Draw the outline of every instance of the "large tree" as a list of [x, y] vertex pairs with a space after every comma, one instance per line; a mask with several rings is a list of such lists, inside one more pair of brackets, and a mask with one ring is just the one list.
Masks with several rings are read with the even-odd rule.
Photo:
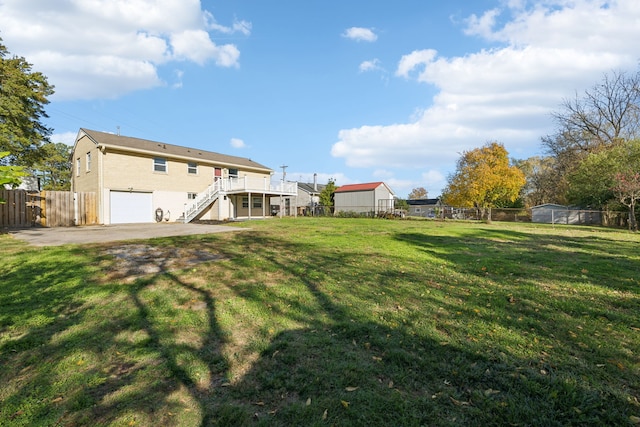
[[[568, 178], [588, 155], [611, 146], [621, 141], [634, 139], [640, 137], [640, 71], [633, 74], [620, 71], [604, 75], [602, 81], [580, 95], [576, 94], [574, 98], [563, 100], [561, 109], [553, 114], [557, 127], [556, 132], [542, 138], [543, 145], [554, 159], [554, 173], [557, 190], [570, 190], [564, 186]], [[563, 199], [560, 191], [556, 191], [558, 198]]]
[[448, 205], [463, 207], [475, 207], [481, 210], [483, 218], [486, 211], [490, 220], [490, 208], [512, 203], [518, 198], [521, 189], [525, 184], [525, 176], [521, 170], [510, 164], [508, 153], [502, 144], [495, 142], [490, 142], [483, 146], [463, 153], [457, 164], [456, 172], [449, 177], [447, 185], [443, 193], [443, 199]]
[[71, 147], [63, 143], [46, 143], [40, 148], [44, 154], [44, 158], [34, 165], [34, 174], [40, 177], [42, 181], [41, 184], [43, 190], [69, 190], [71, 181]]
[[417, 187], [412, 189], [408, 196], [408, 199], [412, 200], [425, 199], [429, 196], [427, 190], [423, 187]]
[[640, 160], [640, 139], [628, 141], [620, 141], [608, 147], [589, 154], [569, 176], [570, 189], [569, 194], [571, 202], [585, 206], [596, 208], [601, 208], [613, 202], [619, 202], [630, 210], [630, 225], [633, 230], [637, 229], [635, 218], [635, 209], [636, 203], [640, 198], [639, 184]]
[[566, 204], [567, 181], [559, 175], [556, 166], [556, 158], [549, 156], [541, 157], [535, 156], [524, 160], [514, 160], [514, 165], [518, 167], [524, 174], [526, 179], [526, 183], [522, 190], [521, 197], [525, 206], [529, 208], [535, 206], [547, 203], [555, 203]]
[[601, 82], [580, 96], [576, 95], [574, 99], [564, 99], [561, 111], [555, 112], [553, 116], [558, 126], [558, 133], [543, 140], [551, 152], [557, 154], [568, 151], [588, 154], [604, 146], [608, 146], [617, 141], [634, 139], [640, 136], [640, 71], [633, 74], [622, 72], [613, 72], [604, 76]]
[[50, 101], [46, 98], [54, 93], [53, 86], [48, 83], [47, 79], [42, 73], [33, 71], [30, 64], [23, 57], [11, 56], [0, 38], [0, 151], [11, 153], [1, 161], [5, 164], [32, 166], [43, 157], [41, 145], [48, 141], [52, 130], [43, 124], [42, 120], [48, 117], [43, 107]]

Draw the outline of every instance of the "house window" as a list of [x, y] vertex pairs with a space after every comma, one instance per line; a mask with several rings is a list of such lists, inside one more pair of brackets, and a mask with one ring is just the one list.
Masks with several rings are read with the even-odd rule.
[[153, 168], [154, 172], [167, 172], [167, 162], [165, 158], [154, 158]]
[[188, 174], [197, 174], [197, 163], [193, 162], [188, 162]]
[[238, 169], [229, 169], [229, 177], [236, 178], [238, 177]]
[[91, 170], [91, 152], [87, 152], [86, 157], [86, 172], [90, 172]]
[[252, 200], [252, 207], [255, 208], [262, 208], [262, 198], [258, 197], [254, 197]]
[[188, 193], [187, 196], [188, 200], [195, 200], [197, 197], [197, 193]]
[[76, 176], [79, 176], [80, 174], [81, 165], [81, 161], [79, 157], [76, 160]]
[[249, 204], [248, 197], [243, 197], [242, 200], [242, 207], [244, 208], [248, 208]]

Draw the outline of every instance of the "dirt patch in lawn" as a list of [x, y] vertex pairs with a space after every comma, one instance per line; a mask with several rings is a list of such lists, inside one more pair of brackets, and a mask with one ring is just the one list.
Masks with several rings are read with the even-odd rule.
[[107, 247], [103, 252], [105, 256], [103, 264], [109, 280], [120, 280], [131, 281], [143, 276], [188, 268], [205, 262], [218, 261], [225, 258], [221, 255], [193, 248], [160, 247], [146, 244], [129, 244]]

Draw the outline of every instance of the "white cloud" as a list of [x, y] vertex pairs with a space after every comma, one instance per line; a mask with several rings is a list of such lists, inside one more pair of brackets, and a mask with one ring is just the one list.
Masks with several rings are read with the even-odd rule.
[[239, 22], [236, 18], [231, 26], [225, 26], [217, 23], [215, 19], [211, 13], [205, 12], [204, 16], [206, 21], [206, 25], [208, 29], [214, 30], [226, 34], [233, 34], [239, 32], [246, 36], [250, 35], [252, 27], [251, 23], [243, 20]]
[[348, 166], [356, 167], [420, 169], [429, 170], [429, 179], [444, 182], [444, 173], [452, 170], [461, 152], [494, 140], [503, 142], [513, 157], [526, 157], [540, 152], [540, 137], [552, 131], [550, 113], [558, 108], [562, 99], [597, 83], [607, 71], [622, 69], [636, 70], [640, 47], [635, 41], [637, 37], [637, 23], [640, 18], [640, 2], [633, 0], [619, 0], [615, 2], [584, 0], [569, 2], [562, 0], [550, 0], [527, 7], [523, 1], [510, 1], [506, 9], [489, 11], [479, 17], [472, 17], [467, 20], [466, 33], [484, 38], [495, 46], [462, 56], [442, 57], [433, 49], [416, 50], [401, 57], [395, 75], [431, 85], [438, 91], [430, 106], [416, 108], [421, 112], [404, 123], [342, 129], [331, 151], [333, 156], [344, 158]]
[[222, 67], [237, 67], [240, 53], [234, 44], [216, 44], [209, 32], [250, 34], [251, 26], [249, 22], [235, 20], [230, 27], [218, 24], [211, 13], [202, 9], [201, 0], [102, 0], [55, 2], [36, 0], [3, 0], [0, 4], [0, 26], [3, 40], [11, 53], [23, 56], [39, 71], [44, 73], [55, 87], [54, 100], [88, 99], [119, 96], [129, 92], [165, 85], [158, 75], [158, 68], [172, 61], [188, 61], [203, 65], [211, 61]]
[[344, 37], [352, 40], [359, 41], [373, 42], [377, 40], [377, 36], [373, 30], [368, 28], [356, 27], [352, 27], [345, 30], [342, 35]]
[[171, 86], [175, 89], [179, 89], [183, 87], [183, 83], [184, 71], [180, 70], [174, 70], [174, 74], [176, 78], [176, 81]]
[[230, 143], [230, 145], [234, 148], [240, 149], [246, 147], [245, 142], [241, 139], [235, 138], [231, 138]]
[[186, 30], [179, 33], [174, 33], [171, 37], [171, 44], [173, 48], [173, 55], [175, 59], [189, 60], [202, 65], [209, 59], [214, 59], [217, 65], [227, 67], [237, 66], [240, 53], [236, 46], [230, 44], [219, 46], [214, 43], [207, 32], [203, 30]]
[[487, 11], [481, 16], [472, 15], [466, 20], [467, 26], [464, 32], [468, 35], [479, 35], [486, 38], [493, 38], [493, 30], [496, 23], [496, 19], [500, 13], [500, 9], [492, 9]]
[[77, 132], [64, 132], [62, 133], [52, 134], [49, 140], [53, 143], [63, 143], [67, 145], [72, 146], [75, 144], [75, 140], [77, 136]]
[[359, 69], [360, 72], [366, 72], [380, 70], [384, 70], [381, 66], [381, 62], [377, 59], [372, 59], [374, 60], [364, 61], [360, 64]]
[[394, 176], [394, 172], [384, 169], [378, 169], [373, 172], [373, 177], [381, 179], [390, 178]]

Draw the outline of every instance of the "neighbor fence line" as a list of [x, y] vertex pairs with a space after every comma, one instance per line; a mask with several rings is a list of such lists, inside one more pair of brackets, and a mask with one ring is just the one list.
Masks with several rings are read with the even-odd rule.
[[493, 208], [483, 211], [477, 208], [465, 208], [445, 206], [421, 206], [419, 213], [411, 209], [400, 209], [378, 210], [371, 206], [352, 206], [337, 208], [318, 205], [311, 207], [306, 207], [300, 215], [308, 216], [361, 217], [424, 218], [429, 219], [452, 220], [467, 220], [474, 221], [487, 220], [488, 210], [492, 221], [507, 222], [520, 222], [577, 225], [598, 225], [616, 227], [628, 227], [629, 212], [574, 209], [499, 208]]
[[78, 225], [94, 225], [98, 223], [97, 208], [97, 198], [96, 193], [92, 192], [48, 191], [32, 192], [25, 190], [8, 190], [0, 189], [0, 197], [7, 202], [0, 204], [0, 227], [21, 228], [38, 226], [51, 227], [62, 227]]

